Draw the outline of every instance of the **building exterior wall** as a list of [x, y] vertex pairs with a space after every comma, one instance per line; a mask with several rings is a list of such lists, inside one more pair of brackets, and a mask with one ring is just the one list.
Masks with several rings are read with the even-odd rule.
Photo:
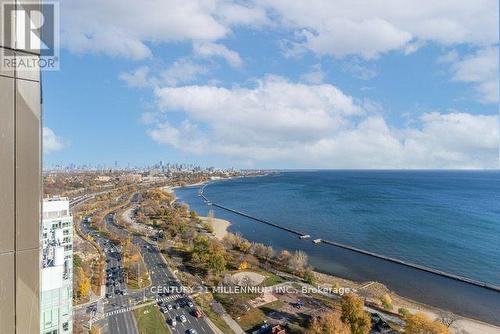
[[[41, 100], [39, 71], [23, 73], [12, 70], [0, 70], [0, 215], [0, 305], [0, 334], [24, 334], [39, 333], [40, 249], [41, 165]], [[16, 56], [24, 54], [23, 50], [18, 49], [15, 38], [11, 45], [3, 45], [3, 38], [0, 38], [0, 60], [2, 62], [5, 54]], [[3, 17], [0, 26], [0, 37], [4, 34]], [[13, 1], [0, 0], [0, 6], [7, 2]]]
[[72, 248], [73, 228], [73, 220], [69, 208], [69, 201], [66, 199], [49, 199], [43, 201], [43, 216], [41, 233], [42, 247], [42, 277], [40, 315], [40, 334], [65, 334], [72, 333], [72, 292], [73, 270], [73, 252]]

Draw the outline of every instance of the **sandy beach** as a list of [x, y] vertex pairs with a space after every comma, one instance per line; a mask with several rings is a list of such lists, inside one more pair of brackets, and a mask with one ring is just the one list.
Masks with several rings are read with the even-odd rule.
[[229, 221], [223, 219], [207, 217], [199, 217], [202, 222], [206, 222], [207, 223], [212, 227], [214, 231], [214, 235], [215, 235], [217, 239], [222, 240], [224, 237], [228, 232], [227, 230], [231, 224]]

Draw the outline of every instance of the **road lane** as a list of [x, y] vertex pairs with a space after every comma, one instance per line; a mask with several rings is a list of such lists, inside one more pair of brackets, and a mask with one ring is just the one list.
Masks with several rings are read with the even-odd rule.
[[[186, 333], [188, 329], [194, 329], [199, 333], [214, 333], [204, 316], [196, 319], [192, 314], [194, 309], [187, 306], [188, 301], [194, 302], [183, 293], [169, 293], [161, 296], [151, 287], [170, 288], [182, 291], [182, 286], [164, 260], [155, 244], [131, 233], [115, 223], [114, 215], [109, 215], [104, 218], [108, 232], [124, 237], [132, 236], [132, 243], [138, 245], [145, 264], [150, 276], [152, 285], [144, 291], [129, 292], [126, 296], [114, 293], [117, 289], [126, 291], [126, 282], [113, 286], [106, 286], [106, 297], [101, 317], [98, 323], [104, 326], [103, 334], [120, 334], [125, 333], [138, 334], [137, 324], [131, 310], [126, 310], [133, 304], [137, 304], [144, 299], [165, 300], [163, 306], [179, 304], [183, 307], [168, 309], [163, 315], [169, 327], [173, 333]], [[121, 249], [114, 245], [100, 234], [89, 228], [88, 223], [82, 223], [82, 233], [90, 234], [105, 252], [107, 261], [106, 269], [115, 268], [119, 266], [123, 268], [121, 257]], [[177, 319], [177, 324], [174, 328], [170, 324], [171, 319]], [[181, 314], [187, 319], [183, 324], [180, 319]]]

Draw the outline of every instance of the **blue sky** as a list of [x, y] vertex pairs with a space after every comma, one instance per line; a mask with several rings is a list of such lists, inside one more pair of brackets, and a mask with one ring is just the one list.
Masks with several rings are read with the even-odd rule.
[[96, 164], [145, 165], [159, 161], [195, 163], [206, 166], [254, 168], [497, 168], [499, 151], [498, 90], [498, 5], [496, 1], [444, 1], [437, 4], [430, 1], [375, 1], [311, 1], [304, 7], [298, 2], [267, 0], [240, 2], [221, 0], [184, 2], [152, 0], [145, 2], [68, 0], [61, 3], [62, 42], [60, 72], [43, 72], [44, 118], [44, 166], [49, 167], [59, 164]]

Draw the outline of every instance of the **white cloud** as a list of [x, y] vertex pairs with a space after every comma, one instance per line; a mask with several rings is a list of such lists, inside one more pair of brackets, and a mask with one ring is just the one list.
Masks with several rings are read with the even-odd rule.
[[[164, 111], [179, 110], [186, 112], [191, 120], [198, 122], [210, 122], [216, 129], [217, 135], [230, 137], [234, 140], [247, 142], [251, 141], [258, 142], [269, 139], [277, 141], [289, 138], [291, 132], [298, 139], [306, 140], [328, 132], [333, 128], [340, 127], [344, 123], [343, 115], [355, 115], [361, 112], [360, 108], [354, 104], [352, 99], [332, 85], [315, 85], [295, 84], [278, 77], [269, 77], [257, 82], [254, 88], [235, 87], [231, 89], [212, 86], [200, 86], [168, 87], [155, 90], [159, 105]], [[237, 124], [246, 126], [241, 128], [236, 128]]]
[[243, 62], [238, 53], [234, 51], [229, 49], [223, 45], [209, 42], [205, 42], [201, 43], [197, 42], [193, 44], [193, 49], [196, 55], [203, 57], [221, 57], [227, 61], [231, 66], [236, 67], [240, 67]]
[[159, 105], [165, 112], [182, 111], [189, 120], [176, 127], [169, 123], [161, 123], [151, 128], [148, 133], [154, 141], [196, 154], [216, 154], [226, 156], [234, 161], [241, 161], [292, 165], [300, 167], [357, 168], [496, 168], [498, 164], [498, 146], [499, 140], [498, 117], [494, 115], [476, 115], [464, 113], [427, 113], [415, 121], [412, 127], [397, 128], [389, 126], [384, 118], [375, 111], [368, 110], [332, 85], [292, 83], [282, 78], [269, 77], [257, 82], [254, 87], [246, 88], [239, 87], [227, 88], [208, 86], [165, 87], [156, 90]]
[[256, 27], [266, 25], [270, 25], [271, 23], [264, 8], [256, 6], [246, 6], [241, 3], [228, 1], [218, 1], [217, 16], [221, 18], [224, 23], [231, 25], [250, 25]]
[[235, 2], [223, 0], [150, 0], [146, 1], [98, 0], [66, 0], [61, 3], [62, 35], [62, 45], [76, 53], [98, 53], [135, 59], [143, 59], [153, 56], [149, 44], [180, 41], [215, 41], [225, 37], [231, 30], [231, 25], [247, 25], [257, 27], [267, 22], [267, 17], [264, 9], [256, 7], [245, 6]]
[[476, 46], [487, 46], [498, 42], [498, 2], [494, 0], [447, 0], [435, 1], [407, 0], [403, 2], [392, 0], [367, 1], [363, 0], [314, 0], [308, 1], [270, 0], [256, 0], [244, 2], [232, 0], [150, 0], [146, 1], [96, 0], [66, 0], [61, 3], [62, 35], [63, 45], [75, 52], [92, 52], [138, 59], [152, 57], [151, 44], [178, 41], [193, 42], [200, 47], [200, 54], [206, 53], [221, 56], [237, 67], [241, 60], [237, 54], [216, 42], [230, 35], [234, 26], [285, 28], [292, 30], [296, 37], [289, 45], [294, 55], [306, 49], [321, 55], [331, 55], [338, 57], [353, 55], [371, 59], [389, 51], [400, 50], [406, 53], [413, 52], [429, 41], [442, 45], [470, 44]]
[[303, 81], [314, 84], [319, 84], [323, 82], [325, 75], [321, 67], [321, 64], [316, 64], [312, 66], [310, 71], [302, 75], [301, 78]]
[[166, 144], [191, 153], [200, 154], [209, 146], [209, 142], [207, 142], [195, 124], [187, 120], [181, 123], [178, 128], [174, 127], [167, 122], [159, 123], [157, 127], [149, 130], [148, 135], [155, 141], [162, 144]]
[[356, 60], [353, 60], [346, 62], [343, 67], [343, 70], [349, 73], [356, 78], [363, 80], [369, 80], [377, 76], [377, 72], [374, 68], [367, 66], [369, 65], [364, 65], [360, 62]]
[[150, 85], [151, 83], [149, 77], [149, 68], [146, 66], [141, 66], [135, 70], [130, 73], [126, 72], [121, 73], [119, 76], [120, 79], [124, 81], [131, 87], [146, 87]]
[[344, 57], [350, 55], [359, 55], [366, 59], [372, 59], [376, 57], [381, 53], [402, 48], [412, 39], [411, 34], [405, 31], [400, 30], [389, 22], [382, 19], [376, 18], [365, 19], [360, 22], [356, 22], [347, 18], [336, 18], [329, 21], [327, 25], [321, 27], [321, 30], [313, 31], [305, 30], [302, 34], [305, 39], [304, 46], [318, 54], [323, 55], [332, 55], [338, 57]]
[[459, 81], [465, 82], [473, 84], [478, 94], [481, 101], [487, 103], [498, 103], [499, 99], [499, 58], [498, 47], [491, 47], [481, 49], [472, 55], [467, 56], [460, 60], [451, 59], [453, 63], [452, 65], [453, 79]]
[[119, 78], [127, 83], [131, 87], [156, 87], [160, 85], [175, 86], [179, 84], [183, 84], [195, 81], [199, 76], [207, 73], [208, 72], [207, 68], [202, 65], [198, 64], [187, 58], [182, 58], [173, 62], [167, 69], [158, 71], [158, 74], [152, 74], [150, 68], [146, 66], [142, 66], [131, 72], [124, 72], [119, 75]]
[[392, 50], [401, 50], [407, 53], [414, 51], [427, 41], [445, 45], [459, 44], [488, 45], [498, 42], [498, 2], [494, 0], [450, 0], [434, 1], [408, 0], [403, 2], [392, 0], [366, 1], [362, 0], [312, 0], [308, 2], [280, 0], [256, 0], [262, 5], [279, 18], [282, 25], [287, 26], [299, 33], [299, 44], [291, 43], [295, 53], [298, 45], [322, 55], [332, 55], [336, 57], [343, 57], [347, 55], [355, 55], [370, 59]]
[[173, 86], [178, 84], [183, 83], [191, 82], [197, 79], [199, 75], [207, 73], [207, 69], [203, 66], [192, 61], [188, 59], [179, 59], [173, 63], [170, 67], [160, 73], [160, 82], [164, 82], [168, 85]]
[[43, 127], [43, 140], [42, 138], [43, 146], [43, 153], [48, 154], [58, 151], [59, 151], [66, 147], [66, 145], [62, 139], [58, 136], [57, 136], [53, 130], [47, 127]]
[[456, 50], [452, 50], [450, 51], [445, 53], [437, 58], [437, 63], [451, 63], [455, 62], [459, 60], [459, 55], [457, 51]]

